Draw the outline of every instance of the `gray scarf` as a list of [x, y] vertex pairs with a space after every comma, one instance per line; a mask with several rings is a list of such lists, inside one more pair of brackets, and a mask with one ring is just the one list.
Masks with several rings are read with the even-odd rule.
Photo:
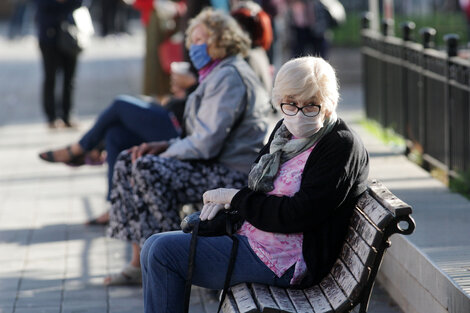
[[267, 192], [274, 190], [274, 179], [278, 172], [280, 165], [300, 154], [316, 144], [324, 136], [330, 132], [333, 128], [337, 119], [336, 114], [332, 114], [329, 118], [325, 120], [323, 127], [310, 137], [306, 138], [291, 139], [291, 134], [283, 123], [279, 128], [278, 128], [270, 145], [269, 153], [264, 155], [260, 158], [258, 163], [253, 166], [248, 177], [248, 187], [254, 191]]

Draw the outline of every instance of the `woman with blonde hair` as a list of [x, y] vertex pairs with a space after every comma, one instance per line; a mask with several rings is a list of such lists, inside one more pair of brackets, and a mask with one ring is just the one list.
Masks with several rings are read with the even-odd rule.
[[209, 9], [202, 12], [191, 21], [188, 27], [186, 44], [189, 50], [190, 59], [199, 72], [199, 86], [187, 99], [184, 115], [185, 119], [184, 130], [186, 135], [181, 138], [141, 144], [121, 153], [115, 165], [108, 233], [111, 237], [131, 241], [133, 249], [132, 261], [121, 272], [105, 278], [105, 284], [125, 284], [140, 283], [141, 279], [139, 252], [140, 247], [149, 236], [155, 233], [179, 229], [180, 222], [179, 209], [183, 204], [200, 202], [200, 195], [206, 190], [220, 187], [239, 188], [245, 185], [250, 166], [263, 144], [267, 128], [264, 117], [269, 109], [269, 97], [256, 76], [249, 66], [243, 59], [250, 46], [250, 40], [233, 18], [223, 13]]
[[[236, 235], [239, 245], [230, 285], [245, 282], [262, 283], [282, 287], [293, 286], [306, 287], [319, 282], [328, 272], [338, 255], [347, 230], [354, 203], [365, 190], [368, 173], [368, 154], [360, 140], [336, 114], [338, 95], [337, 80], [333, 69], [325, 60], [314, 57], [304, 57], [288, 61], [280, 70], [276, 77], [272, 94], [273, 103], [279, 107], [283, 115], [273, 132], [268, 143], [261, 151], [248, 176], [248, 186], [240, 189], [222, 188], [206, 191], [203, 195], [204, 206], [200, 216], [200, 220], [210, 220], [221, 210], [227, 209], [240, 216], [244, 221]], [[145, 312], [182, 312], [185, 280], [188, 269], [188, 258], [191, 235], [180, 232], [154, 234], [145, 243], [141, 255]], [[192, 282], [196, 285], [213, 289], [222, 289], [233, 242], [228, 236], [213, 237], [199, 237], [192, 272]]]

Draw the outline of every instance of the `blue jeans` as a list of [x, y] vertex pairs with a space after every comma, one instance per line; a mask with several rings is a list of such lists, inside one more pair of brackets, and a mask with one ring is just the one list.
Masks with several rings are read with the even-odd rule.
[[[156, 234], [147, 239], [141, 251], [141, 263], [143, 279], [144, 311], [148, 313], [167, 312], [183, 312], [183, 302], [185, 282], [187, 275], [189, 250], [191, 234], [186, 234], [180, 231], [175, 231]], [[198, 237], [192, 283], [205, 288], [214, 289], [223, 289], [224, 280], [233, 241], [227, 236], [218, 237]], [[288, 270], [282, 277], [278, 278], [257, 256], [251, 248], [245, 236], [237, 235], [239, 239], [239, 247], [231, 280], [231, 285], [243, 282], [255, 282], [284, 287], [288, 286], [293, 274], [294, 267]]]
[[121, 151], [144, 142], [166, 140], [173, 138], [179, 135], [179, 130], [177, 130], [171, 120], [169, 112], [162, 107], [144, 101], [138, 98], [129, 96], [119, 96], [114, 100], [112, 104], [101, 113], [92, 127], [79, 141], [80, 146], [86, 151], [91, 151], [104, 141], [107, 153], [108, 173], [108, 199], [112, 184], [113, 170], [117, 157]]

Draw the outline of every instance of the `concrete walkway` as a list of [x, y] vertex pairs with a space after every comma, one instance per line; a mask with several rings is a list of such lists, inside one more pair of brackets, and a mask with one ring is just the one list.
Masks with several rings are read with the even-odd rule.
[[[143, 45], [141, 32], [131, 36], [101, 39], [81, 57], [78, 75], [75, 112], [80, 122], [80, 129], [67, 131], [52, 131], [45, 128], [39, 105], [40, 64], [37, 48], [33, 37], [12, 43], [0, 40], [0, 126], [0, 245], [0, 313], [59, 312], [105, 312], [109, 313], [128, 312], [143, 312], [141, 287], [104, 287], [102, 283], [103, 277], [122, 268], [130, 258], [130, 246], [125, 243], [105, 238], [104, 228], [83, 226], [84, 221], [105, 211], [108, 206], [104, 199], [105, 189], [105, 167], [73, 168], [41, 162], [37, 157], [37, 153], [46, 148], [62, 146], [78, 139], [80, 135], [92, 122], [91, 114], [98, 114], [118, 93], [138, 94], [140, 83], [141, 59]], [[398, 183], [377, 171], [389, 152], [383, 153], [383, 146], [361, 130], [356, 123], [362, 116], [362, 96], [358, 80], [345, 78], [357, 76], [357, 71], [346, 66], [339, 73], [345, 83], [342, 90], [343, 101], [340, 107], [340, 114], [360, 131], [371, 153], [373, 168], [371, 176], [381, 179], [394, 191], [400, 191]], [[382, 313], [397, 313], [401, 312], [381, 287], [376, 286], [369, 312]], [[205, 290], [195, 287], [191, 301], [191, 312], [215, 312], [217, 303]], [[347, 52], [347, 58], [357, 58], [357, 54]], [[335, 60], [342, 60], [345, 55], [339, 53]], [[425, 223], [418, 220], [418, 227]]]

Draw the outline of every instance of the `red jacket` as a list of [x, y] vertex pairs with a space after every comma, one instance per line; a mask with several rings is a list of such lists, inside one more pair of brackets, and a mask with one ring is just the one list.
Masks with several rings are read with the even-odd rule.
[[154, 9], [153, 2], [153, 0], [135, 0], [134, 4], [133, 5], [134, 8], [140, 11], [141, 15], [142, 24], [147, 25], [150, 18], [151, 11]]
[[[148, 24], [152, 10], [154, 9], [154, 1], [152, 0], [135, 0], [134, 4], [133, 5], [134, 8], [140, 11], [141, 15], [141, 19], [143, 24], [146, 25]], [[177, 8], [178, 12], [177, 15], [180, 16], [184, 15], [186, 12], [186, 0], [182, 0], [177, 2], [178, 6]]]

